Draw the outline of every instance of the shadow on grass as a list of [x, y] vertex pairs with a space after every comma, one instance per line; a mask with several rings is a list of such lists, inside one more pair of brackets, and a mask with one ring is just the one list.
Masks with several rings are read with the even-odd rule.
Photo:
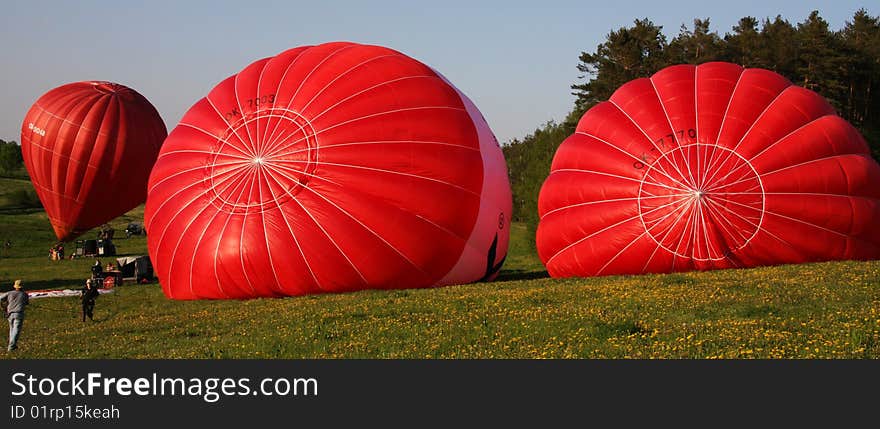
[[[36, 280], [24, 282], [24, 291], [33, 291], [51, 289], [51, 290], [74, 289], [80, 289], [85, 283], [86, 276], [81, 279], [76, 278], [66, 279]], [[11, 284], [0, 287], [0, 292], [4, 292], [12, 289]]]
[[549, 274], [546, 270], [538, 271], [515, 269], [517, 270], [502, 270], [494, 281], [505, 281], [528, 280], [540, 279], [545, 278], [549, 278]]
[[44, 211], [43, 207], [32, 207], [10, 206], [4, 206], [0, 208], [0, 214], [7, 215], [15, 215], [30, 214]]

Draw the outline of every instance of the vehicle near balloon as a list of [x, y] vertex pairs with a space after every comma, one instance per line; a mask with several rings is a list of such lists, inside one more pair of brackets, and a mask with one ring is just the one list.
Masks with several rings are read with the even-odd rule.
[[342, 42], [294, 48], [253, 63], [214, 87], [207, 96], [195, 103], [168, 136], [149, 179], [145, 219], [150, 257], [165, 294], [172, 299], [210, 299], [268, 297], [375, 289], [435, 287], [494, 278], [507, 254], [512, 201], [504, 156], [486, 121], [472, 102], [435, 70], [397, 51], [383, 47]]
[[127, 226], [124, 232], [125, 232], [127, 238], [130, 238], [135, 235], [146, 235], [146, 232], [143, 227], [143, 224], [138, 222], [130, 222]]
[[825, 99], [773, 72], [720, 62], [697, 65], [674, 65], [649, 77], [630, 81], [582, 116], [573, 135], [560, 144], [539, 195], [539, 223], [535, 239], [539, 255], [552, 277], [675, 272], [850, 259], [880, 259], [880, 167], [870, 156], [867, 144], [855, 128], [837, 115]]
[[70, 241], [91, 229], [112, 220], [144, 202], [146, 198], [146, 185], [152, 167], [167, 132], [165, 125], [155, 108], [146, 98], [133, 89], [117, 83], [102, 81], [84, 81], [66, 84], [51, 90], [39, 97], [26, 114], [22, 125], [21, 148], [25, 166], [39, 198], [59, 241]]

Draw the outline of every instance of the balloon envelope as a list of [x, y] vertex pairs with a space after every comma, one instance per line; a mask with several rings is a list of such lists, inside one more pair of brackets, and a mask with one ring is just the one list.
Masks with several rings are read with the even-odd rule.
[[67, 84], [48, 91], [35, 102], [24, 118], [21, 134], [21, 146], [24, 163], [57, 237], [60, 241], [70, 241], [86, 231], [121, 215], [145, 201], [147, 180], [161, 145], [167, 133], [164, 123], [156, 110], [148, 100], [131, 88], [111, 82], [86, 81]]
[[670, 272], [834, 260], [880, 258], [880, 166], [871, 158], [865, 140], [818, 94], [794, 85], [776, 73], [760, 69], [744, 69], [734, 64], [715, 62], [697, 66], [683, 65], [667, 67], [649, 78], [637, 79], [620, 87], [609, 100], [598, 104], [583, 115], [575, 132], [559, 146], [539, 198], [540, 219], [536, 240], [539, 255], [553, 277]]
[[177, 299], [268, 297], [379, 288], [413, 288], [463, 283], [494, 277], [507, 253], [511, 199], [503, 155], [487, 124], [471, 101], [434, 70], [411, 58], [387, 48], [339, 42], [295, 48], [255, 62], [219, 84], [186, 113], [165, 142], [150, 179], [145, 215], [150, 255], [166, 296]]

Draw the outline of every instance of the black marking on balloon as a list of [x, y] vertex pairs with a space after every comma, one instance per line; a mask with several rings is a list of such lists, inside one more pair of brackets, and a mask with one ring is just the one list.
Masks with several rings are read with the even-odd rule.
[[270, 94], [265, 94], [261, 96], [253, 98], [247, 99], [246, 101], [249, 108], [256, 108], [262, 105], [273, 104], [275, 100], [275, 94], [274, 93]]
[[496, 265], [494, 262], [497, 252], [498, 237], [497, 233], [496, 233], [487, 255], [487, 266], [485, 274], [479, 281], [487, 281], [494, 275], [498, 272], [506, 259], [506, 254]]
[[241, 115], [241, 114], [237, 107], [235, 108], [234, 108], [225, 115], [226, 120], [229, 121]]
[[679, 146], [683, 143], [696, 142], [697, 133], [695, 129], [691, 128], [689, 130], [681, 129], [673, 133], [668, 134], [664, 137], [659, 138], [655, 143], [655, 146], [648, 151], [643, 153], [638, 158], [642, 161], [637, 161], [633, 163], [633, 167], [640, 170], [653, 163], [659, 157], [652, 152], [663, 154], [668, 153], [667, 149], [671, 150]]

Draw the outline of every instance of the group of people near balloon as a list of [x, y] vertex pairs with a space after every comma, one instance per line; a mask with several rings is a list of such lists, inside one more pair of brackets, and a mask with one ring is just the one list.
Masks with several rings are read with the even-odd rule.
[[[344, 42], [294, 48], [254, 62], [218, 84], [203, 98], [195, 102], [169, 134], [151, 102], [133, 89], [113, 82], [75, 82], [53, 89], [38, 99], [24, 119], [21, 142], [26, 166], [59, 241], [67, 241], [144, 203], [149, 254], [166, 297], [174, 299], [238, 299], [377, 289], [432, 287], [494, 279], [507, 255], [512, 205], [506, 164], [499, 144], [476, 105], [435, 69], [390, 48]], [[871, 157], [864, 139], [822, 97], [770, 71], [716, 62], [699, 65], [674, 65], [621, 86], [610, 99], [585, 112], [573, 134], [560, 145], [540, 193], [537, 252], [552, 277], [654, 273], [744, 267], [828, 260], [880, 258], [880, 167]]]
[[63, 242], [56, 242], [49, 250], [49, 256], [51, 260], [56, 261], [60, 260], [64, 260], [65, 256], [65, 250]]

